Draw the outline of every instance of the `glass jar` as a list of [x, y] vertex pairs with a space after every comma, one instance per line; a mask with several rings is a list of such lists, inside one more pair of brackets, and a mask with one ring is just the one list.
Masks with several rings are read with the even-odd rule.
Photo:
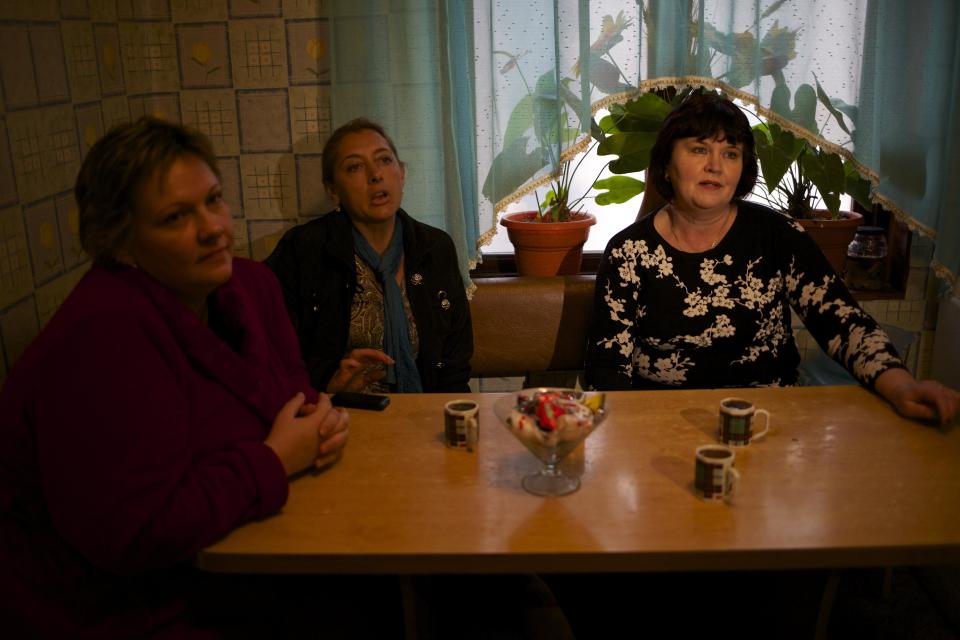
[[882, 227], [868, 226], [860, 226], [857, 231], [853, 240], [848, 246], [845, 279], [847, 286], [852, 289], [869, 290], [883, 289], [886, 281], [887, 250], [885, 231]]

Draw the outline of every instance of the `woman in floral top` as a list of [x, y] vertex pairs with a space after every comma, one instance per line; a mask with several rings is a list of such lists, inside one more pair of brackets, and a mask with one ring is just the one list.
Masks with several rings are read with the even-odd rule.
[[800, 359], [792, 334], [790, 308], [795, 310], [823, 349], [860, 381], [887, 399], [904, 416], [949, 422], [957, 413], [960, 394], [934, 381], [916, 381], [905, 368], [887, 335], [853, 298], [811, 238], [789, 217], [741, 199], [753, 189], [758, 173], [751, 129], [745, 115], [731, 102], [710, 92], [692, 96], [665, 119], [652, 152], [647, 178], [669, 203], [617, 234], [609, 242], [597, 276], [594, 312], [587, 353], [586, 378], [589, 387], [604, 389], [747, 387], [796, 384]]

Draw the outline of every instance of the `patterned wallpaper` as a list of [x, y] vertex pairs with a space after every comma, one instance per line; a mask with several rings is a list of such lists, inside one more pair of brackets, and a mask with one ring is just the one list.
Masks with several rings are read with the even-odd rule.
[[196, 127], [211, 137], [219, 158], [225, 192], [237, 221], [237, 254], [260, 259], [269, 254], [283, 229], [330, 208], [320, 180], [320, 152], [330, 130], [328, 26], [323, 0], [3, 0], [0, 4], [0, 348], [0, 377], [5, 373], [39, 331], [89, 266], [78, 240], [78, 219], [71, 188], [86, 150], [112, 125], [149, 113]]

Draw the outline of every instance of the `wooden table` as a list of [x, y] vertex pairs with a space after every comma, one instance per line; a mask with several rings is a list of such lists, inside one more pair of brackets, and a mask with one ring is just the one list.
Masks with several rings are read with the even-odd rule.
[[[885, 402], [859, 386], [770, 389], [609, 393], [610, 417], [563, 465], [582, 474], [581, 490], [561, 498], [538, 498], [521, 489], [522, 476], [539, 468], [539, 462], [496, 420], [491, 407], [500, 394], [472, 395], [482, 405], [480, 450], [472, 453], [444, 448], [442, 406], [452, 395], [393, 395], [390, 407], [382, 413], [355, 411], [351, 413], [351, 438], [342, 462], [324, 473], [295, 480], [283, 513], [242, 527], [199, 554], [199, 567], [216, 572], [324, 573], [395, 573], [703, 570], [928, 564], [960, 561], [960, 428], [948, 432], [899, 418]], [[731, 504], [703, 502], [692, 491], [695, 447], [714, 442], [720, 398], [741, 395], [771, 411], [773, 428], [767, 438], [738, 451], [736, 465], [742, 475], [739, 493]]]

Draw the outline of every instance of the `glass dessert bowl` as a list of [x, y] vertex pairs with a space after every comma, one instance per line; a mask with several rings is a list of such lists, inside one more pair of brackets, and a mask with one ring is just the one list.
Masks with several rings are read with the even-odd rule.
[[576, 491], [580, 485], [579, 476], [558, 469], [559, 463], [602, 423], [607, 415], [604, 393], [545, 387], [528, 389], [502, 397], [495, 402], [494, 411], [498, 418], [514, 436], [518, 438], [532, 453], [544, 463], [544, 468], [525, 477], [522, 483], [523, 488], [533, 494], [543, 496], [562, 496]]

